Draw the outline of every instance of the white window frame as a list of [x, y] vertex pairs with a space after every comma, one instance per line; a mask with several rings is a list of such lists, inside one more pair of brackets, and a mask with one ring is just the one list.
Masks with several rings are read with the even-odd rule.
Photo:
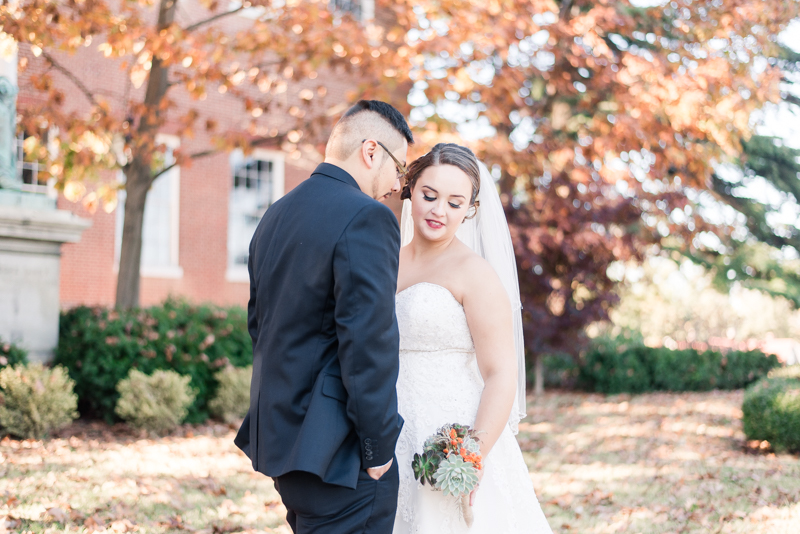
[[[140, 277], [145, 278], [174, 279], [181, 279], [184, 273], [179, 261], [180, 213], [180, 166], [175, 166], [157, 179], [168, 179], [170, 190], [170, 218], [169, 222], [170, 228], [170, 264], [162, 266], [149, 266], [144, 264], [140, 265]], [[122, 226], [124, 222], [124, 203], [126, 195], [124, 189], [118, 192], [118, 205], [116, 217], [115, 238], [115, 250], [114, 271], [118, 273], [121, 247], [122, 231]], [[156, 134], [155, 145], [164, 145], [174, 150], [180, 148], [180, 138], [174, 135], [162, 134]], [[120, 170], [119, 177], [120, 182], [125, 182], [125, 177]]]
[[[39, 183], [38, 176], [40, 171], [45, 172], [46, 169], [40, 168], [39, 162], [24, 162], [24, 142], [26, 138], [24, 132], [19, 132], [15, 139], [14, 149], [16, 153], [16, 170], [17, 178], [21, 184], [20, 189], [26, 192], [45, 194], [48, 198], [57, 199], [58, 193], [55, 188], [56, 178], [50, 176], [45, 184]], [[52, 157], [57, 149], [57, 145], [55, 137], [59, 131], [55, 128], [50, 128], [48, 131], [47, 145]], [[34, 183], [30, 184], [24, 183], [23, 178], [25, 170], [30, 171], [34, 178]]]
[[[272, 181], [271, 204], [285, 195], [285, 152], [256, 148], [247, 158], [265, 161], [272, 161]], [[246, 265], [234, 264], [232, 261], [230, 231], [231, 212], [230, 193], [233, 188], [234, 170], [233, 166], [235, 157], [242, 157], [240, 150], [237, 155], [234, 151], [230, 156], [229, 178], [228, 227], [228, 233], [226, 237], [226, 254], [227, 258], [226, 281], [238, 283], [249, 283], [249, 273]]]

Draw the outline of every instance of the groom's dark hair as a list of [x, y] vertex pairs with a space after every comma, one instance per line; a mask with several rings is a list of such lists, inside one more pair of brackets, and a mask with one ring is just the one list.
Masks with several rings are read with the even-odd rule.
[[341, 160], [347, 159], [360, 145], [364, 138], [374, 138], [382, 142], [394, 150], [400, 146], [403, 138], [407, 141], [409, 145], [414, 143], [413, 135], [404, 117], [396, 108], [385, 102], [374, 100], [360, 100], [346, 111], [334, 128], [326, 149], [326, 154]]
[[365, 111], [372, 111], [380, 115], [390, 123], [392, 127], [404, 136], [409, 145], [414, 143], [413, 135], [403, 115], [395, 108], [391, 105], [382, 101], [372, 100], [361, 100], [346, 111], [341, 120], [343, 121], [352, 116]]

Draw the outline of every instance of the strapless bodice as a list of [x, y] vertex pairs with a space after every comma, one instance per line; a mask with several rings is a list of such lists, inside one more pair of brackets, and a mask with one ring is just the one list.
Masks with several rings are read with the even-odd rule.
[[396, 295], [396, 311], [400, 335], [400, 350], [419, 352], [474, 352], [474, 346], [463, 307], [456, 299], [449, 290], [442, 286], [426, 282], [413, 284]]

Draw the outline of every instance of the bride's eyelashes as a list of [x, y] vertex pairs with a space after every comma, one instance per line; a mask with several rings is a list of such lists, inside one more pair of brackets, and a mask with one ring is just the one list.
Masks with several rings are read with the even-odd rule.
[[[425, 201], [431, 202], [436, 200], [436, 197], [430, 197], [426, 195], [423, 192], [423, 197]], [[451, 203], [447, 203], [452, 207], [456, 209], [460, 209], [462, 205]]]

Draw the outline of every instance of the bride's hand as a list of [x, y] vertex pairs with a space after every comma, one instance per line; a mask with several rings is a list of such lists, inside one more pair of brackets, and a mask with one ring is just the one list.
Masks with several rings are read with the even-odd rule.
[[479, 488], [481, 483], [484, 472], [484, 470], [482, 469], [478, 471], [478, 475], [477, 475], [479, 480], [478, 485], [474, 488], [470, 494], [469, 505], [473, 506], [475, 495]]

